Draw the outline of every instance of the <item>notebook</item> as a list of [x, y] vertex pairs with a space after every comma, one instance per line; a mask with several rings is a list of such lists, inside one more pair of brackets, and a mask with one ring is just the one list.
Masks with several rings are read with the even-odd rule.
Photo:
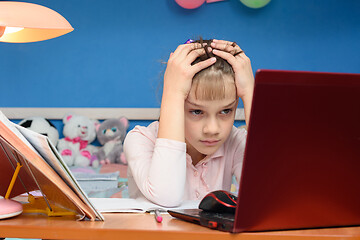
[[317, 228], [360, 225], [360, 74], [330, 73], [268, 70], [260, 70], [256, 72], [254, 93], [241, 179], [239, 185], [236, 213], [223, 216], [206, 212], [196, 209], [169, 212], [172, 216], [209, 227], [231, 232], [256, 231]]

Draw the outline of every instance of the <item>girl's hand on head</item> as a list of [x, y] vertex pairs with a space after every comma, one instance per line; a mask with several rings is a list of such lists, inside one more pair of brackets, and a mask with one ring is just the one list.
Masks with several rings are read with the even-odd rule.
[[192, 80], [195, 74], [205, 68], [213, 64], [216, 60], [216, 58], [211, 58], [192, 65], [190, 64], [193, 62], [200, 56], [205, 54], [205, 50], [200, 43], [191, 43], [189, 44], [185, 44], [178, 46], [174, 53], [171, 53], [169, 59], [167, 63], [167, 67], [164, 76], [164, 85], [163, 94], [168, 94], [173, 95], [180, 94], [185, 100], [189, 93], [191, 88]]
[[213, 53], [218, 56], [226, 60], [232, 67], [234, 71], [235, 75], [235, 81], [237, 92], [238, 97], [243, 99], [245, 95], [249, 95], [252, 97], [254, 85], [254, 77], [252, 69], [250, 60], [236, 43], [223, 40], [213, 40], [211, 46], [213, 49]]

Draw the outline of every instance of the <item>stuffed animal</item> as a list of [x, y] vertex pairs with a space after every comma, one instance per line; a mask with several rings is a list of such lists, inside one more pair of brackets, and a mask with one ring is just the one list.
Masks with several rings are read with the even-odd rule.
[[59, 138], [59, 133], [56, 127], [47, 119], [43, 117], [28, 117], [30, 118], [26, 118], [19, 122], [19, 125], [23, 127], [43, 135], [47, 136], [53, 145], [56, 146], [58, 142]]
[[102, 165], [112, 163], [118, 163], [127, 164], [123, 150], [123, 143], [126, 133], [128, 126], [128, 119], [124, 117], [119, 118], [114, 118], [108, 119], [97, 125], [96, 128], [97, 138], [99, 142], [103, 146], [99, 148], [98, 152], [96, 154], [98, 159]]
[[96, 132], [95, 125], [99, 123], [97, 120], [92, 120], [85, 116], [72, 114], [67, 114], [63, 119], [64, 126], [63, 131], [64, 138], [60, 139], [58, 143], [57, 147], [63, 159], [68, 166], [79, 166], [83, 167], [88, 166], [98, 167], [98, 160], [93, 161], [94, 159], [93, 153], [96, 151], [97, 147], [89, 143], [94, 141], [96, 137]]

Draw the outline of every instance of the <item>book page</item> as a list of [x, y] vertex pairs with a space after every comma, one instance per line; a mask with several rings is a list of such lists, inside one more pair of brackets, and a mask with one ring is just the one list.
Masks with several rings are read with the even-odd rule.
[[97, 210], [103, 213], [111, 213], [109, 212], [118, 213], [142, 213], [156, 209], [160, 209], [164, 211], [168, 210], [183, 209], [197, 209], [201, 200], [193, 200], [185, 201], [179, 206], [170, 208], [161, 206], [153, 203], [149, 201], [144, 198], [133, 199], [129, 198], [90, 198], [90, 200], [94, 205]]
[[14, 125], [16, 124], [12, 123], [0, 110], [0, 121], [11, 131], [25, 144], [31, 149], [35, 152], [37, 151], [34, 148], [27, 140], [17, 129]]

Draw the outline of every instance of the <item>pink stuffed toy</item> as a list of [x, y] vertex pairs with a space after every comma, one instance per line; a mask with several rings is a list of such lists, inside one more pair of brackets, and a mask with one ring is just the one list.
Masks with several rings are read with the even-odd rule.
[[64, 126], [63, 130], [63, 134], [65, 138], [60, 139], [57, 145], [57, 147], [63, 159], [68, 166], [91, 166], [96, 167], [99, 165], [97, 160], [93, 161], [93, 154], [96, 150], [98, 148], [90, 144], [90, 143], [94, 141], [96, 137], [96, 133], [95, 126], [99, 122], [96, 120], [92, 120], [84, 116], [72, 114], [67, 114], [63, 119]]

